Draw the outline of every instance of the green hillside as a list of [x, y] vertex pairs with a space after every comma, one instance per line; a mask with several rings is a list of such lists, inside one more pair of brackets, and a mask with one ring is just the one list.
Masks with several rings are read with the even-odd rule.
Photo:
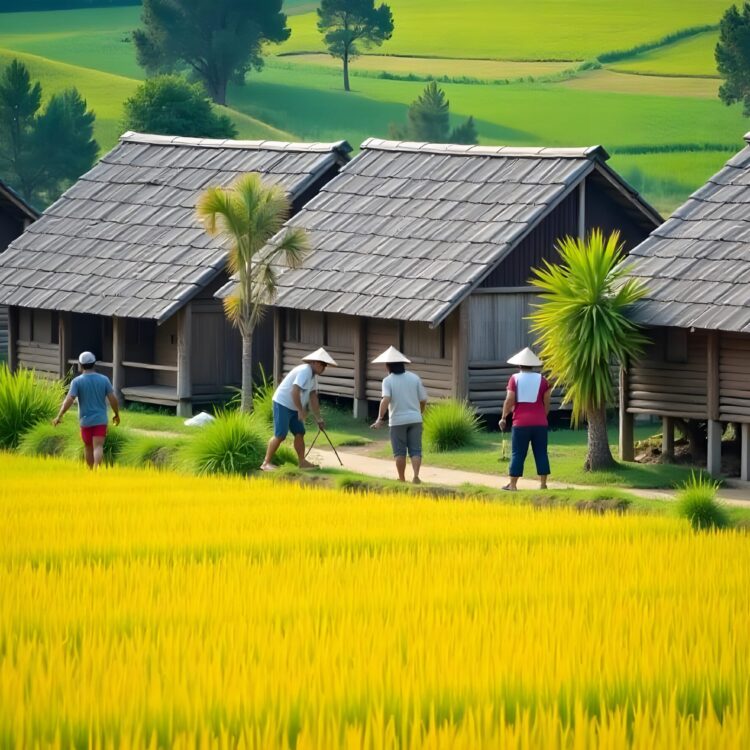
[[[658, 0], [535, 0], [463, 0], [459, 3], [442, 0], [389, 0], [396, 26], [393, 38], [378, 50], [382, 53], [426, 56], [532, 60], [551, 59], [581, 60], [594, 57], [608, 50], [629, 48], [637, 44], [660, 38], [679, 29], [707, 24], [715, 24], [731, 3], [726, 0]], [[292, 37], [282, 48], [286, 51], [311, 51], [322, 49], [314, 12], [291, 18]]]
[[[45, 99], [66, 88], [76, 86], [96, 114], [95, 135], [102, 153], [115, 145], [124, 128], [122, 123], [123, 103], [134, 91], [140, 81], [47, 59], [37, 56], [0, 48], [0, 66], [5, 66], [14, 58], [18, 58], [28, 67], [33, 78], [41, 82]], [[288, 139], [292, 136], [287, 132], [269, 126], [247, 114], [228, 108], [219, 108], [230, 117], [238, 129], [238, 137], [249, 139]]]
[[[356, 146], [368, 136], [388, 137], [390, 123], [404, 123], [408, 106], [431, 77], [439, 79], [450, 101], [455, 123], [472, 114], [483, 143], [582, 145], [601, 143], [613, 154], [612, 163], [662, 210], [670, 210], [718, 169], [740, 145], [748, 126], [739, 106], [726, 107], [716, 99], [719, 82], [712, 59], [717, 32], [702, 33], [596, 68], [580, 69], [580, 61], [654, 41], [684, 28], [718, 23], [727, 0], [667, 0], [661, 3], [627, 0], [617, 4], [604, 0], [467, 0], [459, 4], [438, 0], [390, 0], [397, 26], [391, 42], [352, 62], [352, 93], [343, 92], [339, 62], [323, 53], [311, 1], [286, 3], [293, 34], [287, 44], [271, 47], [264, 71], [248, 73], [246, 85], [229, 87], [230, 112], [243, 137], [329, 140], [345, 138]], [[129, 32], [139, 24], [139, 7], [3, 15], [0, 30], [1, 63], [18, 50], [50, 92], [75, 83], [98, 114], [97, 137], [104, 148], [111, 146], [119, 132], [122, 103], [144, 74], [137, 65]]]

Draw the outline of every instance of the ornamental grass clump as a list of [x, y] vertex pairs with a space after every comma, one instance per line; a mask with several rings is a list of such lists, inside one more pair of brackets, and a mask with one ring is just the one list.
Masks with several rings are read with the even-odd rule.
[[23, 369], [12, 372], [4, 362], [0, 366], [0, 448], [11, 449], [17, 448], [23, 435], [36, 424], [42, 421], [51, 420], [55, 415], [64, 396], [63, 386], [58, 381], [49, 381], [38, 377], [34, 371]]
[[253, 413], [265, 426], [273, 426], [273, 396], [275, 388], [272, 380], [267, 379], [265, 372], [261, 371], [261, 382], [254, 388], [252, 401], [253, 407]]
[[445, 399], [427, 407], [424, 416], [423, 435], [426, 445], [433, 450], [440, 452], [448, 451], [471, 446], [475, 443], [479, 430], [479, 419], [475, 410], [468, 402], [451, 399]]
[[162, 469], [173, 468], [178, 452], [186, 442], [185, 440], [169, 438], [153, 437], [147, 436], [139, 437], [126, 442], [119, 457], [119, 462], [126, 466], [143, 467]]
[[39, 422], [26, 432], [22, 437], [18, 446], [18, 450], [22, 455], [35, 456], [59, 457], [69, 455], [75, 435], [75, 423], [69, 420], [56, 427], [46, 421]]
[[716, 496], [720, 483], [703, 474], [692, 472], [690, 478], [681, 487], [677, 495], [677, 511], [680, 516], [689, 520], [694, 530], [698, 531], [703, 530], [727, 528], [731, 523], [726, 507], [718, 501]]
[[205, 426], [182, 450], [182, 455], [185, 466], [188, 470], [199, 475], [210, 474], [231, 474], [246, 475], [257, 470], [262, 462], [266, 448], [266, 439], [256, 419], [241, 411], [220, 411], [215, 421]]

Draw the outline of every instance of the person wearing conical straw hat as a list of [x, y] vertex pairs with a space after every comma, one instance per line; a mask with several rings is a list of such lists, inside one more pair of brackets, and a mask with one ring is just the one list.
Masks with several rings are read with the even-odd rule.
[[327, 366], [338, 366], [335, 361], [322, 347], [302, 358], [302, 363], [291, 370], [283, 379], [274, 392], [272, 399], [273, 407], [274, 434], [269, 441], [261, 470], [270, 472], [276, 468], [272, 462], [275, 453], [291, 431], [294, 437], [294, 448], [298, 457], [299, 467], [305, 469], [318, 467], [305, 459], [304, 424], [309, 409], [320, 428], [325, 428], [325, 423], [321, 416], [318, 394], [318, 376], [324, 373]]
[[419, 476], [422, 459], [422, 417], [427, 401], [427, 392], [419, 376], [406, 370], [405, 365], [411, 361], [391, 345], [387, 350], [377, 357], [371, 362], [384, 364], [388, 374], [382, 381], [382, 395], [377, 420], [370, 426], [375, 429], [382, 428], [387, 412], [391, 443], [399, 481], [406, 481], [405, 473], [407, 456], [410, 458], [413, 471], [413, 483], [417, 484], [421, 483]]
[[506, 396], [499, 425], [501, 430], [506, 431], [508, 419], [512, 412], [511, 458], [509, 469], [509, 483], [502, 489], [516, 491], [518, 479], [523, 475], [524, 464], [530, 443], [533, 452], [541, 489], [546, 489], [550, 469], [547, 449], [548, 433], [548, 414], [550, 406], [551, 391], [548, 381], [538, 372], [534, 372], [534, 368], [541, 367], [542, 362], [528, 346], [509, 359], [508, 363], [519, 367], [519, 372], [511, 376], [508, 383]]

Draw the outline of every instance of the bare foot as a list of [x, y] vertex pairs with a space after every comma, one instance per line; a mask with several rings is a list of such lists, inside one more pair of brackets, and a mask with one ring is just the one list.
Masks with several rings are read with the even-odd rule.
[[276, 471], [277, 467], [273, 464], [266, 462], [265, 462], [260, 466], [260, 470], [266, 472]]
[[307, 460], [303, 460], [303, 461], [299, 463], [299, 468], [302, 469], [318, 469], [319, 467], [318, 465], [308, 461]]
[[548, 484], [541, 484], [540, 486], [540, 490], [546, 490], [548, 488], [547, 485]]
[[422, 483], [420, 478], [418, 476], [414, 476], [412, 481], [414, 485], [415, 484], [420, 484]]

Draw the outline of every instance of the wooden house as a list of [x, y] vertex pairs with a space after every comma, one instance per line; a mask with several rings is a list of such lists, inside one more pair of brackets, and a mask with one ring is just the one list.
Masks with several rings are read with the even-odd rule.
[[[93, 350], [123, 400], [172, 405], [182, 414], [190, 413], [192, 403], [223, 399], [240, 380], [241, 337], [226, 320], [215, 292], [227, 282], [227, 251], [225, 240], [209, 237], [194, 214], [197, 199], [206, 186], [230, 184], [239, 174], [259, 172], [267, 183], [281, 184], [292, 201], [293, 211], [298, 211], [347, 161], [350, 148], [344, 141], [330, 144], [216, 140], [125, 133], [119, 143], [21, 235], [0, 259], [0, 303], [10, 306], [10, 360], [13, 367], [28, 367], [54, 378], [64, 375], [80, 350]], [[271, 367], [272, 324], [256, 336], [255, 359]]]
[[694, 194], [643, 242], [631, 252], [632, 274], [646, 284], [649, 294], [634, 308], [635, 319], [646, 326], [653, 343], [639, 360], [631, 363], [622, 375], [620, 449], [622, 459], [633, 460], [633, 417], [640, 413], [663, 417], [664, 453], [668, 458], [674, 451], [674, 419], [707, 421], [707, 469], [713, 474], [721, 473], [721, 440], [723, 424], [730, 422], [741, 425], [741, 478], [750, 480], [750, 147], [746, 147]]
[[353, 398], [356, 415], [365, 415], [369, 401], [379, 399], [383, 368], [369, 362], [391, 343], [410, 358], [433, 398], [452, 395], [469, 398], [481, 413], [499, 411], [511, 368], [505, 360], [531, 342], [526, 317], [534, 297], [528, 283], [531, 268], [556, 257], [555, 241], [567, 235], [579, 236], [594, 228], [619, 229], [628, 248], [637, 245], [662, 219], [608, 165], [604, 148], [519, 148], [395, 142], [369, 139], [351, 162], [287, 224], [307, 229], [313, 249], [301, 268], [281, 273], [275, 311], [275, 379], [297, 363], [301, 355], [324, 344], [340, 364], [320, 378], [323, 393]]
[[[4, 251], [12, 241], [22, 233], [30, 223], [37, 219], [39, 215], [37, 211], [24, 200], [7, 184], [0, 180], [0, 253]], [[8, 310], [6, 306], [0, 306], [0, 359], [6, 360], [8, 353]]]

